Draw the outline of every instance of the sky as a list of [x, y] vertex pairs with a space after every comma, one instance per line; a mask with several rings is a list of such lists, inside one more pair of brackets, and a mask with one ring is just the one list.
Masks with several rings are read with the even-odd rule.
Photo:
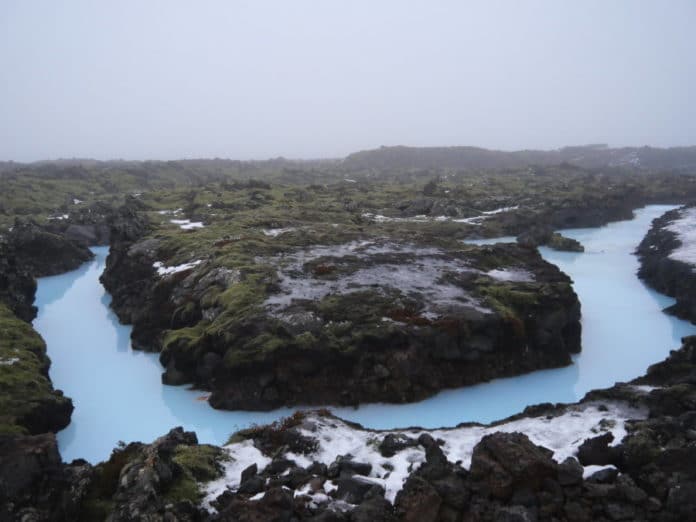
[[0, 0], [0, 160], [26, 161], [76, 157], [104, 159], [167, 159], [215, 157], [244, 159], [341, 157], [355, 151], [387, 145], [437, 146], [470, 145], [506, 150], [555, 148], [566, 145], [605, 143], [615, 146], [671, 146], [696, 145], [696, 0], [585, 0], [579, 3], [563, 0], [147, 0]]

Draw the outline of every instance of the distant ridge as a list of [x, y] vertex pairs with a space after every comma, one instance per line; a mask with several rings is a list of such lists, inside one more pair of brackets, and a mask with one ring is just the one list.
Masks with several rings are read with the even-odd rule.
[[464, 169], [495, 168], [518, 168], [528, 166], [556, 165], [564, 163], [586, 168], [607, 167], [625, 167], [655, 169], [675, 169], [679, 170], [696, 169], [696, 146], [667, 148], [641, 147], [610, 148], [602, 143], [580, 146], [571, 146], [549, 151], [535, 150], [503, 151], [467, 146], [439, 147], [420, 147], [392, 146], [357, 152], [346, 157], [343, 164], [350, 169], [418, 169], [441, 168]]

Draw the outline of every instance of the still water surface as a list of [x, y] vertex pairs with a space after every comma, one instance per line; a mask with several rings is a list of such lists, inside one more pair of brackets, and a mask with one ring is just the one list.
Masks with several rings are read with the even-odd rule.
[[[634, 220], [614, 223], [600, 228], [564, 230], [564, 234], [580, 241], [585, 247], [585, 253], [556, 252], [542, 247], [542, 255], [572, 277], [582, 305], [583, 350], [567, 368], [540, 371], [518, 377], [497, 380], [466, 388], [446, 391], [421, 402], [404, 405], [371, 404], [357, 408], [334, 408], [334, 413], [373, 428], [452, 426], [465, 421], [489, 422], [521, 411], [525, 406], [542, 402], [573, 402], [589, 391], [640, 376], [650, 364], [664, 359], [671, 349], [679, 347], [681, 337], [696, 333], [695, 326], [662, 313], [674, 300], [649, 289], [635, 276], [639, 264], [632, 254], [654, 218], [675, 207], [654, 205], [636, 211]], [[74, 272], [39, 279], [36, 302], [40, 312], [33, 324], [46, 341], [52, 362], [50, 374], [55, 386], [74, 399], [75, 409], [70, 426], [57, 435], [64, 460], [84, 458], [94, 463], [107, 458], [118, 441], [149, 441], [179, 425], [196, 432], [201, 442], [223, 444], [231, 432], [254, 423], [266, 423], [289, 413], [288, 408], [266, 413], [216, 411], [200, 398], [205, 394], [180, 387], [163, 386], [160, 382], [161, 368], [156, 355], [131, 350], [129, 339], [130, 327], [119, 324], [109, 305], [110, 298], [98, 281], [109, 249], [102, 247], [93, 249], [97, 257]]]

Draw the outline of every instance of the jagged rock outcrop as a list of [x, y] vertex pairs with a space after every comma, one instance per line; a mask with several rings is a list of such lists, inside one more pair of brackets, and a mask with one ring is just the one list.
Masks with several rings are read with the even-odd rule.
[[551, 226], [539, 225], [530, 228], [517, 236], [517, 242], [521, 245], [527, 247], [536, 247], [544, 245], [555, 250], [574, 252], [584, 252], [584, 247], [578, 241], [564, 236], [558, 232], [554, 232]]
[[64, 464], [61, 460], [54, 433], [28, 436], [0, 436], [0, 521], [62, 521], [67, 522], [78, 520], [82, 502], [91, 479], [91, 466], [84, 462], [77, 462], [70, 465]]
[[694, 206], [681, 208], [670, 211], [654, 221], [651, 228], [636, 250], [640, 263], [638, 275], [655, 289], [676, 299], [676, 304], [672, 306], [666, 311], [696, 323], [696, 256], [691, 262], [686, 255], [674, 254], [681, 248], [685, 248], [681, 241], [688, 241], [675, 232], [674, 225], [679, 222], [685, 223], [688, 219], [693, 219], [696, 227], [696, 219], [694, 215]]
[[114, 504], [106, 519], [110, 522], [125, 522], [137, 520], [162, 521], [196, 521], [203, 519], [203, 512], [188, 498], [177, 498], [185, 491], [184, 482], [192, 479], [185, 467], [178, 463], [176, 459], [177, 451], [197, 444], [196, 434], [189, 432], [184, 432], [182, 428], [176, 428], [147, 446], [137, 445], [122, 449], [125, 453], [133, 455], [120, 470], [116, 489], [110, 500]]
[[32, 321], [36, 315], [37, 310], [33, 303], [36, 290], [36, 282], [33, 275], [29, 270], [17, 257], [13, 243], [9, 242], [5, 237], [0, 236], [0, 301], [4, 303], [21, 319], [28, 322]]
[[114, 209], [104, 202], [97, 202], [91, 205], [73, 208], [66, 219], [52, 219], [45, 225], [48, 231], [85, 246], [102, 246], [109, 245], [110, 239], [110, 229], [109, 222]]
[[27, 270], [35, 277], [40, 277], [58, 274], [77, 268], [83, 263], [91, 259], [93, 255], [86, 246], [77, 243], [60, 235], [49, 232], [44, 228], [34, 223], [17, 220], [14, 225], [12, 231], [7, 234], [7, 241], [11, 244], [18, 263]]
[[[140, 203], [136, 198], [129, 198], [126, 203], [111, 216], [110, 227], [111, 248], [106, 261], [105, 271], [100, 277], [100, 281], [112, 297], [112, 307], [121, 321], [130, 324], [139, 324], [138, 316], [147, 309], [144, 305], [151, 290], [153, 274], [152, 259], [159, 243], [157, 240], [151, 240], [132, 248], [136, 241], [151, 231], [147, 219], [139, 213]], [[133, 334], [135, 348], [146, 348], [147, 344], [137, 343], [138, 331]]]

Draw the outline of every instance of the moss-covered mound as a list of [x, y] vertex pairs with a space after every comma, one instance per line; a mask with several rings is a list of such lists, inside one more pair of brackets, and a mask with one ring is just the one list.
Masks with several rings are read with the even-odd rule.
[[68, 425], [73, 408], [72, 402], [59, 391], [54, 390], [48, 376], [49, 361], [44, 342], [31, 325], [17, 318], [5, 305], [0, 303], [0, 433], [26, 433], [35, 434], [51, 431], [58, 431]]

